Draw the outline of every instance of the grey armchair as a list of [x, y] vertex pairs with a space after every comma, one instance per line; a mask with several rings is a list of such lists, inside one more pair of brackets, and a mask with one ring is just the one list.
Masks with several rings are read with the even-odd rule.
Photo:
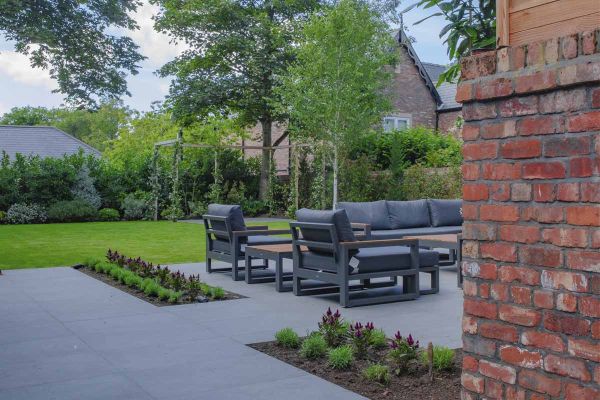
[[[279, 244], [291, 243], [291, 238], [274, 236], [275, 235], [290, 234], [289, 230], [269, 230], [267, 226], [256, 226], [250, 227], [246, 226], [240, 205], [228, 205], [212, 204], [208, 206], [207, 214], [202, 216], [204, 222], [206, 239], [206, 272], [231, 272], [232, 279], [237, 281], [243, 279], [238, 272], [244, 268], [239, 266], [239, 261], [244, 259], [244, 250], [246, 246], [256, 245]], [[220, 268], [212, 268], [213, 259], [229, 263], [232, 267]], [[256, 265], [251, 268], [267, 268], [266, 264]]]

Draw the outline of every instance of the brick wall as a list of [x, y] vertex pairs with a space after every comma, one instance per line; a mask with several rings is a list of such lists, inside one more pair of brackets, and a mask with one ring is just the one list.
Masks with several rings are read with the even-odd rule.
[[464, 130], [464, 241], [463, 254], [464, 290], [462, 399], [498, 399], [539, 400], [552, 398], [570, 400], [599, 400], [600, 396], [600, 48], [598, 30], [518, 47], [477, 54], [462, 61], [462, 82], [458, 89], [457, 100], [463, 102]]
[[456, 110], [457, 111], [438, 112], [437, 116], [438, 122], [438, 130], [443, 133], [447, 133], [452, 135], [457, 138], [461, 138], [461, 129], [456, 126], [457, 120], [463, 116], [461, 110]]

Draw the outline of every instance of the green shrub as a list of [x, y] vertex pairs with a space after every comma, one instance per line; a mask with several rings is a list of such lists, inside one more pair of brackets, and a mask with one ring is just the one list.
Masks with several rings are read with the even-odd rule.
[[301, 345], [300, 351], [300, 355], [308, 359], [314, 359], [322, 357], [327, 353], [327, 344], [325, 340], [321, 334], [314, 334], [304, 339]]
[[210, 292], [210, 297], [215, 300], [219, 300], [224, 298], [225, 296], [225, 292], [223, 288], [219, 287], [211, 287]]
[[151, 198], [151, 194], [139, 191], [129, 194], [121, 201], [121, 208], [123, 211], [123, 217], [128, 220], [135, 220], [148, 219], [150, 216], [150, 209], [149, 205]]
[[7, 219], [6, 212], [0, 210], [0, 224], [2, 224], [7, 223]]
[[182, 296], [182, 292], [176, 291], [171, 291], [171, 294], [168, 300], [170, 304], [171, 303], [174, 304], [180, 301], [180, 300]]
[[[454, 363], [454, 350], [444, 346], [437, 346], [437, 345], [433, 347], [433, 366], [436, 370], [440, 371], [445, 370], [452, 370]], [[420, 358], [423, 365], [428, 366], [429, 363], [427, 351], [423, 350], [420, 354]]]
[[161, 286], [153, 280], [149, 278], [150, 282], [146, 284], [143, 290], [146, 295], [154, 297], [157, 297], [161, 288]]
[[376, 349], [380, 349], [384, 348], [388, 345], [387, 340], [387, 338], [385, 332], [381, 329], [376, 329], [371, 332], [371, 334], [369, 340], [370, 346], [371, 346]]
[[134, 272], [124, 269], [123, 269], [121, 274], [119, 277], [119, 282], [128, 286], [126, 282], [130, 282], [136, 274]]
[[115, 268], [119, 267], [114, 264], [113, 264], [109, 262], [103, 261], [99, 263], [98, 263], [95, 268], [97, 272], [103, 273], [108, 275], [110, 271]]
[[87, 258], [82, 264], [86, 267], [90, 268], [91, 269], [95, 269], [96, 265], [102, 262], [103, 261], [97, 258]]
[[400, 375], [407, 371], [412, 365], [418, 362], [419, 352], [419, 342], [414, 340], [410, 334], [406, 338], [402, 337], [399, 331], [398, 331], [391, 343], [391, 348], [388, 354], [388, 359], [391, 361], [395, 368], [394, 370], [395, 374]]
[[298, 348], [300, 344], [300, 339], [297, 333], [293, 329], [288, 327], [289, 328], [284, 328], [275, 333], [275, 337], [278, 344], [284, 347], [291, 348]]
[[167, 301], [172, 294], [172, 291], [169, 289], [164, 288], [160, 288], [158, 291], [158, 298], [163, 301]]
[[329, 350], [328, 355], [328, 363], [332, 368], [340, 370], [349, 368], [354, 360], [354, 354], [352, 346], [348, 345], [344, 345], [339, 347]]
[[124, 279], [124, 283], [129, 287], [135, 287], [139, 288], [141, 285], [143, 281], [143, 279], [136, 274], [132, 273], [127, 275]]
[[338, 309], [333, 313], [329, 307], [326, 312], [322, 317], [320, 322], [318, 324], [319, 330], [329, 347], [337, 347], [346, 339], [350, 325], [350, 323], [343, 320]]
[[415, 165], [405, 169], [400, 187], [400, 191], [404, 199], [408, 200], [428, 198], [445, 199], [457, 199], [462, 197], [462, 175], [459, 167], [452, 167], [444, 169], [432, 169], [424, 167], [420, 165]]
[[390, 373], [389, 369], [386, 365], [378, 364], [372, 364], [367, 367], [363, 369], [362, 374], [367, 380], [385, 385], [389, 384], [390, 378]]
[[119, 267], [114, 267], [116, 268], [112, 268], [109, 272], [109, 274], [114, 280], [119, 281], [121, 280], [121, 277], [124, 271], [123, 269]]
[[48, 208], [48, 220], [55, 222], [77, 222], [90, 221], [96, 219], [98, 215], [97, 210], [91, 205], [85, 201], [80, 199], [65, 201], [60, 201], [53, 204]]
[[104, 208], [98, 211], [98, 218], [102, 221], [118, 221], [120, 218], [119, 211], [115, 209], [111, 208]]
[[21, 204], [17, 203], [10, 206], [7, 212], [6, 217], [6, 221], [10, 224], [25, 224], [42, 223], [47, 220], [47, 214], [44, 209], [40, 206], [35, 204]]

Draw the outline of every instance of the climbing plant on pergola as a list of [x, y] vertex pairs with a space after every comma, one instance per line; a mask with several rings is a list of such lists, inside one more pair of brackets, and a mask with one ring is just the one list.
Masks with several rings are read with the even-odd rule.
[[[178, 133], [177, 138], [158, 142], [154, 144], [154, 152], [152, 162], [153, 174], [152, 183], [154, 202], [154, 219], [158, 220], [159, 199], [160, 185], [158, 177], [158, 167], [159, 149], [162, 147], [170, 147], [174, 148], [172, 162], [172, 186], [169, 198], [171, 201], [171, 219], [176, 219], [180, 217], [181, 206], [180, 179], [179, 169], [183, 156], [183, 150], [186, 148], [205, 148], [214, 149], [214, 161], [213, 176], [215, 179], [215, 185], [221, 185], [220, 178], [221, 174], [219, 166], [218, 157], [219, 150], [226, 149], [253, 150], [268, 150], [272, 161], [275, 150], [281, 149], [289, 149], [292, 156], [292, 170], [293, 182], [291, 195], [295, 209], [299, 208], [299, 149], [304, 148], [310, 148], [315, 146], [305, 143], [297, 143], [285, 145], [266, 146], [244, 145], [237, 145], [198, 143], [187, 143], [183, 141], [182, 129]], [[273, 162], [271, 162], [273, 172], [270, 175], [270, 179], [269, 186], [271, 187], [274, 174]]]

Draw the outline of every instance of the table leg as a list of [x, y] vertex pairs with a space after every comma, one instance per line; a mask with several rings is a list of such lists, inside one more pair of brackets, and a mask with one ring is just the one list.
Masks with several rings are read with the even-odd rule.
[[245, 282], [248, 284], [252, 283], [251, 273], [252, 269], [251, 266], [252, 258], [250, 255], [246, 254], [245, 257]]

